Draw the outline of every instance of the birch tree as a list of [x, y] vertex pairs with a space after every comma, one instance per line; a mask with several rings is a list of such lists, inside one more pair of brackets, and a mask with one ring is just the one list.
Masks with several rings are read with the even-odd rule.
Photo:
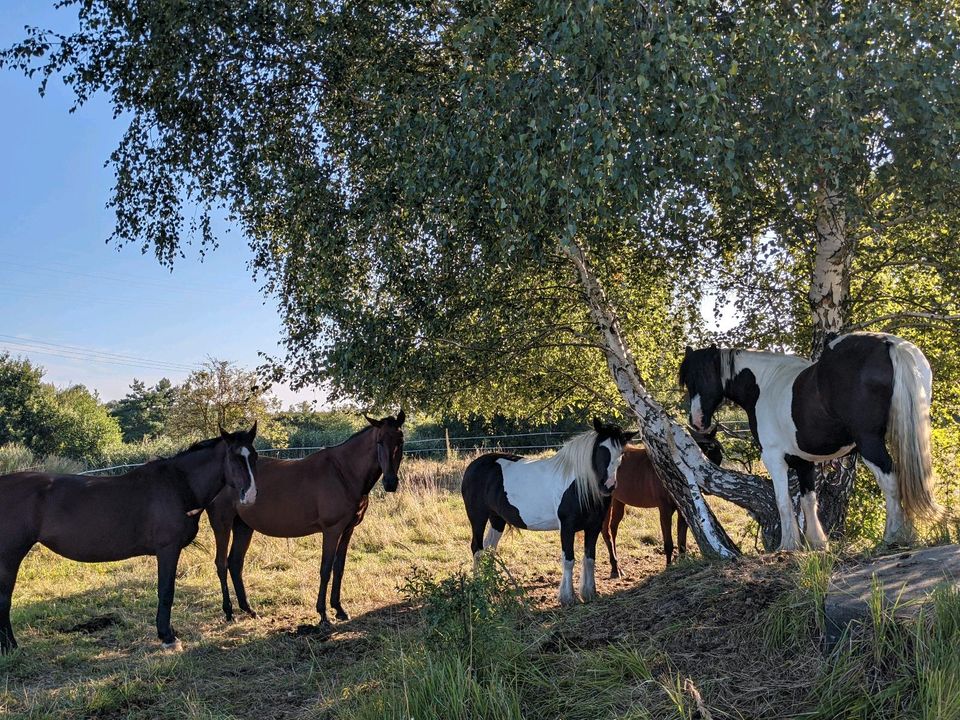
[[[702, 488], [746, 506], [774, 545], [780, 529], [768, 481], [711, 467], [649, 389], [662, 393], [706, 289], [740, 304], [746, 320], [729, 337], [765, 342], [776, 332], [780, 345], [811, 348], [815, 316], [825, 325], [846, 322], [860, 232], [883, 246], [886, 229], [935, 211], [952, 233], [958, 150], [954, 4], [860, 3], [847, 6], [753, 3], [491, 2], [248, 2], [214, 6], [184, 2], [127, 6], [88, 0], [64, 4], [79, 11], [80, 31], [59, 36], [36, 28], [1, 56], [4, 64], [71, 84], [80, 103], [95, 92], [106, 92], [130, 127], [111, 159], [117, 170], [115, 242], [154, 252], [163, 264], [176, 261], [187, 242], [213, 243], [211, 216], [223, 211], [240, 227], [254, 250], [253, 268], [283, 304], [287, 355], [272, 364], [272, 373], [296, 383], [325, 382], [360, 401], [499, 402], [578, 391], [585, 400], [615, 397], [636, 417], [662, 477], [682, 508], [704, 553], [724, 557], [738, 552], [703, 501]], [[900, 111], [921, 102], [923, 112]], [[832, 241], [848, 254], [830, 253]], [[820, 249], [823, 270], [813, 270]]]

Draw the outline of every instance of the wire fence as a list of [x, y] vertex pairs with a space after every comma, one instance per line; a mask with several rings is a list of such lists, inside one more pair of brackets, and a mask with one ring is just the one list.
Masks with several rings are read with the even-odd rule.
[[[444, 459], [453, 453], [469, 454], [484, 451], [501, 451], [519, 453], [536, 453], [558, 448], [575, 433], [559, 431], [546, 431], [529, 433], [451, 437], [447, 436], [407, 440], [404, 444], [404, 456], [428, 459]], [[285, 459], [300, 459], [320, 450], [327, 446], [306, 446], [290, 448], [269, 448], [258, 450], [261, 456]], [[720, 423], [720, 432], [731, 437], [742, 438], [749, 436], [750, 432], [747, 422]], [[82, 472], [81, 475], [119, 475], [143, 463], [132, 463], [93, 469]]]

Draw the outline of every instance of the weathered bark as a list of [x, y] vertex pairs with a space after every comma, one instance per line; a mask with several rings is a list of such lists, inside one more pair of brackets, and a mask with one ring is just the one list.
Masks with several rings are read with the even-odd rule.
[[[823, 351], [825, 340], [829, 333], [840, 333], [847, 325], [850, 282], [850, 272], [855, 241], [847, 234], [845, 212], [841, 197], [833, 188], [821, 187], [817, 192], [816, 253], [809, 297], [813, 320], [812, 360], [817, 360]], [[856, 454], [839, 460], [817, 466], [816, 481], [818, 500], [818, 514], [825, 531], [833, 538], [842, 537], [845, 526], [849, 502], [856, 473]]]
[[704, 555], [722, 558], [734, 557], [740, 552], [717, 520], [702, 494], [700, 487], [746, 508], [764, 530], [764, 541], [769, 548], [779, 543], [779, 522], [772, 485], [762, 478], [718, 468], [707, 460], [691, 437], [678, 425], [648, 393], [641, 382], [632, 355], [623, 338], [615, 312], [594, 274], [582, 249], [576, 243], [563, 247], [563, 252], [573, 263], [580, 277], [592, 317], [604, 340], [605, 353], [609, 369], [624, 399], [637, 417], [641, 433], [659, 476], [682, 512]]

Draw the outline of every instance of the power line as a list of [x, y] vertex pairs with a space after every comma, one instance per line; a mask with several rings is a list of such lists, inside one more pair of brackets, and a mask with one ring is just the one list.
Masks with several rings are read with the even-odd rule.
[[74, 346], [29, 339], [11, 335], [0, 334], [0, 345], [14, 352], [28, 352], [70, 359], [85, 360], [108, 364], [164, 370], [189, 372], [195, 370], [198, 366], [181, 363], [143, 358], [135, 356]]

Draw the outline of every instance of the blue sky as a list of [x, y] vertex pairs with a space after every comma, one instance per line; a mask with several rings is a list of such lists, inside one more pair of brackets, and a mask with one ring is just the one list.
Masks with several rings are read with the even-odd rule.
[[[217, 249], [200, 262], [198, 252], [187, 250], [187, 258], [177, 263], [172, 273], [133, 246], [119, 249], [104, 242], [112, 230], [113, 215], [105, 206], [112, 188], [112, 171], [103, 165], [126, 128], [122, 120], [114, 120], [106, 99], [98, 97], [70, 115], [71, 95], [59, 82], [51, 82], [45, 98], [38, 96], [36, 82], [0, 69], [0, 331], [0, 347], [44, 365], [47, 380], [61, 386], [80, 383], [97, 390], [105, 401], [123, 396], [134, 376], [151, 383], [165, 376], [176, 382], [208, 357], [227, 359], [251, 369], [259, 363], [258, 351], [279, 354], [280, 321], [274, 300], [261, 294], [247, 266], [251, 253], [239, 232], [224, 234]], [[24, 24], [70, 28], [74, 10], [54, 11], [46, 1], [6, 0], [0, 4], [0, 45], [5, 47], [22, 37]], [[300, 399], [323, 399], [320, 393], [274, 389], [285, 405]]]

